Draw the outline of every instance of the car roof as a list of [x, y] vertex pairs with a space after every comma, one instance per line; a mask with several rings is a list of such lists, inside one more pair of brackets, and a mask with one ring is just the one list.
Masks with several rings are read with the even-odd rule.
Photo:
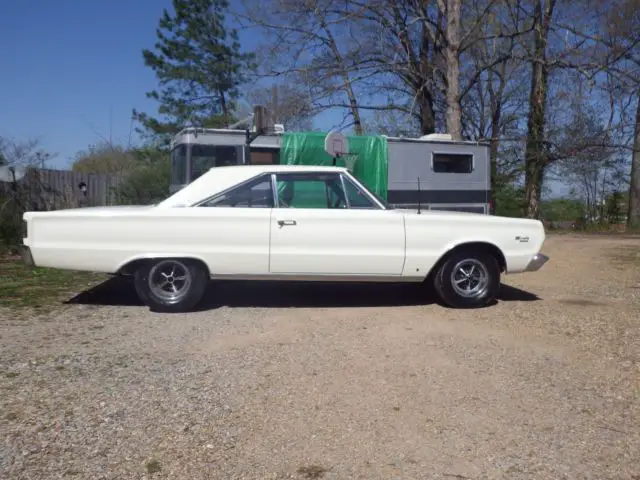
[[159, 207], [168, 207], [184, 205], [190, 205], [243, 182], [263, 173], [274, 172], [346, 172], [347, 168], [334, 166], [308, 165], [233, 165], [229, 166], [213, 167], [197, 179], [158, 204]]
[[346, 171], [346, 167], [318, 165], [292, 165], [272, 164], [258, 165], [252, 164], [254, 165], [232, 165], [228, 166], [212, 167], [209, 171], [221, 172], [230, 171], [236, 171], [239, 169], [244, 169], [244, 171], [253, 171], [254, 173], [269, 172], [300, 171]]

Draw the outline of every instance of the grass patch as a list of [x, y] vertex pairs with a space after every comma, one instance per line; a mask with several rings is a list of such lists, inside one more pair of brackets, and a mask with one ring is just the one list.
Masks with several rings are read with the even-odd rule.
[[147, 473], [151, 475], [155, 473], [157, 473], [161, 471], [161, 465], [159, 461], [154, 459], [153, 459], [146, 463], [146, 465]]
[[298, 469], [297, 473], [308, 479], [319, 479], [323, 477], [328, 470], [322, 466], [316, 465], [312, 465], [308, 466], [303, 466]]
[[80, 272], [37, 267], [33, 268], [26, 267], [20, 258], [14, 257], [0, 256], [0, 307], [13, 309], [30, 308], [45, 311], [49, 311], [57, 307], [71, 295], [87, 289], [107, 279], [107, 275], [88, 272]]

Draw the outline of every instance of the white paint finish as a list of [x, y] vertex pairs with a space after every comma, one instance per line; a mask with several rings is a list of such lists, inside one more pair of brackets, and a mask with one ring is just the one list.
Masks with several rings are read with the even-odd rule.
[[[492, 244], [501, 250], [505, 256], [507, 265], [507, 273], [516, 273], [524, 271], [531, 257], [540, 251], [545, 238], [544, 228], [540, 222], [524, 219], [490, 216], [475, 213], [459, 212], [424, 211], [420, 214], [404, 211], [407, 237], [405, 274], [414, 274], [418, 271], [428, 272], [443, 254], [461, 244], [475, 242], [482, 242]], [[516, 240], [516, 236], [527, 236], [531, 239], [526, 244]]]
[[[271, 273], [388, 275], [400, 275], [403, 269], [405, 245], [404, 217], [383, 210], [309, 209], [281, 208], [272, 210], [270, 269]], [[278, 221], [292, 221], [296, 223], [279, 226]]]
[[34, 259], [37, 265], [83, 270], [87, 269], [112, 273], [130, 261], [139, 258], [159, 256], [187, 256], [202, 259], [209, 267], [210, 271], [218, 273], [261, 274], [268, 273], [270, 214], [270, 209], [199, 208], [123, 210], [119, 212], [114, 209], [109, 216], [106, 211], [82, 214], [83, 209], [72, 210], [66, 216], [59, 211], [54, 217], [39, 212], [32, 219], [33, 224], [30, 245]]
[[[278, 166], [249, 166], [217, 167], [157, 206], [84, 208], [49, 212], [28, 212], [23, 216], [28, 222], [28, 235], [24, 242], [30, 249], [36, 265], [60, 268], [114, 273], [125, 264], [137, 258], [176, 256], [198, 258], [208, 265], [212, 275], [253, 278], [271, 275], [323, 280], [329, 277], [358, 280], [362, 278], [386, 280], [393, 278], [415, 282], [423, 278], [445, 252], [465, 242], [487, 242], [499, 248], [506, 255], [507, 273], [523, 272], [533, 256], [540, 251], [545, 238], [543, 226], [537, 221], [460, 212], [424, 211], [420, 214], [405, 210], [281, 209], [200, 207], [171, 207], [186, 201], [196, 203], [218, 192], [265, 172], [295, 171], [299, 172], [334, 171], [345, 173], [347, 169], [336, 167]], [[277, 220], [296, 220], [296, 225], [278, 226]], [[529, 237], [529, 242], [521, 242], [516, 237]]]

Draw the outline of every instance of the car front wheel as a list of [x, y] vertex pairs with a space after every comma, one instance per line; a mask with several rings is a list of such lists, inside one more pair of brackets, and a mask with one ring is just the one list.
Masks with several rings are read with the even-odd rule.
[[500, 288], [500, 267], [495, 257], [485, 252], [475, 252], [470, 250], [457, 252], [448, 257], [442, 264], [436, 274], [434, 281], [435, 290], [442, 301], [447, 305], [454, 308], [476, 308], [484, 306], [495, 300]]
[[135, 272], [134, 281], [137, 294], [142, 301], [154, 311], [163, 312], [185, 312], [194, 308], [202, 298], [208, 283], [208, 274], [204, 265], [200, 262], [189, 259], [162, 258], [150, 260], [141, 265]]

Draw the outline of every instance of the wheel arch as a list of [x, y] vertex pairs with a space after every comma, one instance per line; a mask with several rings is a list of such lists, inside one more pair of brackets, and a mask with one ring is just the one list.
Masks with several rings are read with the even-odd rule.
[[205, 269], [207, 276], [210, 276], [210, 270], [208, 264], [200, 257], [191, 255], [165, 254], [159, 255], [148, 255], [136, 257], [129, 259], [119, 266], [116, 271], [116, 274], [126, 276], [133, 275], [139, 267], [153, 260], [166, 259], [173, 258], [171, 259], [188, 260], [200, 263]]
[[453, 255], [459, 252], [469, 250], [485, 252], [493, 256], [498, 262], [501, 273], [505, 272], [507, 264], [505, 255], [499, 247], [492, 243], [487, 241], [465, 241], [451, 247], [442, 254], [438, 260], [433, 266], [425, 278], [425, 282], [432, 279], [434, 274], [438, 271], [444, 262]]

